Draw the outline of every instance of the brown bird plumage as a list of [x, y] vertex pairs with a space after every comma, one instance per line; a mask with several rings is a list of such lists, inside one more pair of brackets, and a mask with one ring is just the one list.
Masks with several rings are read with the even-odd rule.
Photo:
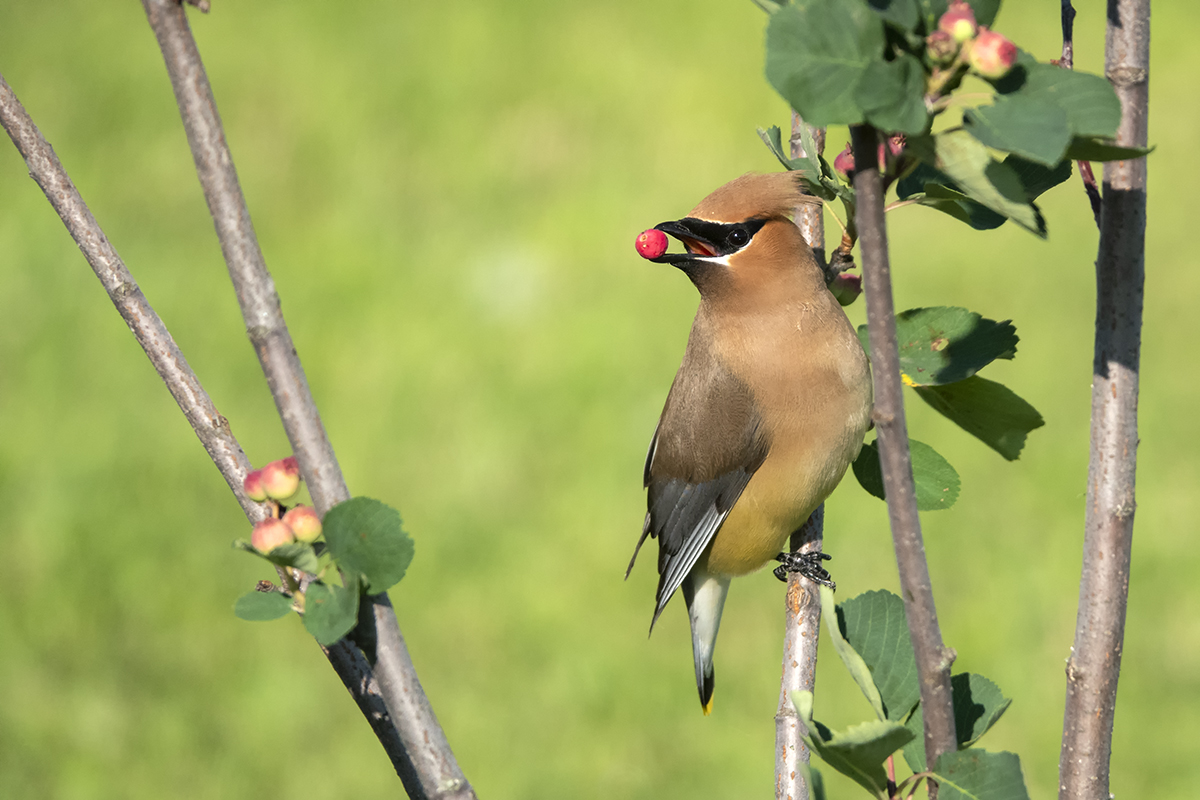
[[710, 710], [713, 684], [712, 653], [730, 578], [756, 571], [780, 553], [789, 536], [833, 490], [860, 449], [869, 422], [871, 389], [868, 361], [844, 312], [825, 286], [822, 271], [790, 216], [804, 199], [792, 174], [745, 175], [710, 194], [684, 219], [655, 226], [682, 241], [689, 252], [652, 259], [680, 267], [698, 288], [701, 300], [688, 343], [649, 450], [644, 474], [649, 509], [638, 548], [648, 535], [659, 540], [659, 574], [655, 621], [676, 588], [683, 588], [692, 629], [697, 684], [705, 714]]

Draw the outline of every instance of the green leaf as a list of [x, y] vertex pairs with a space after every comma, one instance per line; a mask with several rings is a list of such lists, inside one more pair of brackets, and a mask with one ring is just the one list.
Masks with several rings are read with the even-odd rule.
[[264, 556], [269, 561], [276, 565], [295, 568], [307, 573], [316, 574], [320, 569], [318, 558], [311, 544], [300, 542], [292, 542], [275, 548]]
[[918, 395], [936, 410], [995, 450], [1007, 460], [1016, 460], [1022, 451], [1028, 433], [1044, 424], [1044, 420], [1034, 407], [1003, 385], [977, 376], [942, 386], [920, 387], [916, 389]]
[[995, 104], [965, 109], [964, 124], [967, 131], [982, 143], [990, 147], [1016, 154], [1051, 168], [1061, 161], [1072, 138], [1072, 134], [1066, 111], [1050, 100], [1042, 97], [1019, 95], [997, 96]]
[[1029, 161], [1015, 154], [1011, 154], [1002, 162], [1014, 170], [1020, 179], [1030, 200], [1034, 200], [1049, 189], [1064, 182], [1069, 179], [1072, 173], [1072, 166], [1070, 158], [1065, 158], [1055, 165], [1049, 167]]
[[[792, 160], [785, 152], [779, 127], [772, 126], [766, 129], [759, 128], [758, 133], [760, 137], [785, 168], [796, 173], [804, 183], [807, 190], [814, 195], [827, 200], [834, 200], [838, 195], [827, 186], [828, 181], [823, 177], [821, 164], [817, 156], [807, 155], [816, 151], [810, 135], [807, 136], [810, 145], [805, 147], [806, 156]], [[808, 134], [806, 128], [803, 134]]]
[[1146, 148], [1126, 147], [1118, 146], [1112, 140], [1095, 137], [1076, 137], [1072, 141], [1066, 153], [1068, 159], [1080, 161], [1094, 161], [1099, 162], [1119, 160], [1127, 160], [1142, 157], [1153, 151], [1154, 147]]
[[350, 577], [348, 586], [337, 586], [318, 581], [310, 584], [305, 593], [305, 611], [303, 619], [306, 628], [322, 646], [329, 646], [337, 642], [354, 628], [357, 622], [360, 591], [357, 577]]
[[1046, 229], [1044, 220], [1036, 207], [1031, 203], [1019, 177], [1011, 167], [992, 158], [985, 145], [965, 130], [956, 129], [939, 133], [933, 140], [931, 149], [928, 137], [916, 137], [909, 141], [918, 157], [946, 174], [962, 192], [972, 199], [1044, 238]]
[[871, 8], [885, 20], [903, 31], [910, 32], [916, 28], [920, 21], [920, 9], [917, 0], [866, 0]]
[[826, 800], [827, 796], [822, 774], [815, 768], [810, 766], [810, 764], [803, 760], [798, 760], [797, 765], [801, 771], [806, 785], [809, 787], [809, 800]]
[[[907, 309], [896, 315], [896, 327], [902, 380], [908, 386], [924, 386], [944, 384], [964, 380], [997, 358], [1010, 359], [1014, 357], [1019, 339], [1010, 320], [996, 322], [961, 307], [939, 307]], [[869, 347], [868, 325], [861, 325], [856, 332], [864, 347]]]
[[996, 83], [997, 89], [1008, 97], [1018, 96], [1046, 101], [1062, 109], [1066, 113], [1071, 133], [1076, 136], [1110, 137], [1115, 135], [1121, 113], [1120, 102], [1108, 81], [1100, 76], [1078, 71], [1063, 69], [1055, 65], [1037, 62], [1022, 57], [1010, 75]]
[[829, 766], [854, 780], [878, 797], [886, 797], [887, 778], [883, 765], [887, 758], [905, 745], [913, 735], [901, 725], [892, 721], [875, 720], [852, 726], [844, 731], [834, 732], [811, 718], [811, 692], [795, 692], [792, 696], [793, 703], [809, 731], [804, 739], [809, 748], [820, 756]]
[[[1005, 697], [997, 686], [984, 676], [971, 673], [962, 673], [952, 676], [952, 701], [955, 718], [957, 745], [960, 750], [968, 748], [979, 740], [999, 719], [1011, 704], [1011, 700]], [[914, 739], [904, 747], [904, 758], [914, 773], [925, 770], [925, 757], [923, 723], [923, 715], [919, 706], [906, 723], [906, 727], [915, 734]]]
[[402, 579], [414, 553], [413, 542], [402, 529], [398, 512], [380, 501], [364, 497], [356, 497], [335, 506], [327, 513], [323, 521], [323, 532], [330, 552], [340, 566], [364, 576], [372, 594], [384, 592]]
[[1029, 800], [1018, 755], [1007, 752], [993, 753], [977, 749], [942, 754], [938, 759], [934, 773], [939, 786], [939, 800]]
[[257, 591], [252, 591], [238, 598], [233, 609], [238, 618], [248, 621], [267, 621], [277, 619], [286, 615], [291, 611], [292, 605], [291, 599], [281, 593], [274, 591], [263, 592]]
[[[917, 508], [922, 511], [940, 510], [953, 506], [957, 499], [960, 487], [960, 479], [953, 467], [931, 447], [911, 438], [909, 442], [916, 493]], [[859, 455], [852, 464], [853, 471], [860, 484], [869, 493], [881, 499], [886, 499], [876, 441], [864, 445]]]
[[882, 58], [884, 42], [883, 23], [863, 0], [795, 0], [771, 16], [766, 35], [766, 74], [770, 83], [809, 124], [820, 127], [838, 123], [856, 124], [863, 120], [863, 114], [854, 99], [855, 89], [870, 64]]
[[[963, 195], [948, 176], [928, 164], [918, 163], [915, 169], [897, 183], [898, 199], [916, 199], [920, 204], [941, 211], [966, 223], [976, 230], [991, 230], [1007, 222], [1006, 218]], [[1065, 159], [1051, 169], [1011, 153], [1003, 162], [1018, 175], [1030, 200], [1034, 200], [1050, 188], [1068, 179], [1072, 173], [1071, 160]]]
[[864, 593], [838, 604], [836, 610], [838, 627], [841, 634], [869, 669], [871, 679], [883, 703], [886, 719], [903, 722], [919, 701], [918, 676], [902, 598], [883, 589]]
[[883, 131], [916, 134], [923, 133], [928, 123], [928, 114], [924, 102], [925, 76], [921, 61], [909, 54], [904, 54], [890, 62], [879, 60], [871, 62], [867, 67], [855, 91], [854, 99], [870, 123]]
[[821, 585], [820, 590], [822, 613], [831, 639], [837, 652], [850, 674], [873, 708], [878, 718], [885, 721], [889, 716], [880, 692], [871, 673], [871, 669], [844, 635], [844, 628], [841, 615], [835, 605], [833, 589]]
[[769, 14], [772, 14], [779, 10], [784, 4], [784, 2], [778, 2], [775, 0], [752, 0], [758, 7]]

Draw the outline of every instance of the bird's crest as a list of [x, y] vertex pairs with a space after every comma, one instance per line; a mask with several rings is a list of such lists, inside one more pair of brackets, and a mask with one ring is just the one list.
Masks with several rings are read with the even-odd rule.
[[791, 172], [767, 173], [748, 173], [718, 188], [700, 202], [690, 213], [690, 217], [717, 222], [735, 223], [754, 218], [791, 218], [797, 206], [807, 203], [814, 199], [802, 193], [797, 175]]

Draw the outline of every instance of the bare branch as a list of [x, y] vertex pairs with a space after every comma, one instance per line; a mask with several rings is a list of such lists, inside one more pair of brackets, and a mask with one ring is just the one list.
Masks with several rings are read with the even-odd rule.
[[[798, 765], [809, 763], [810, 754], [801, 736], [803, 726], [791, 701], [792, 691], [814, 691], [821, 610], [819, 598], [814, 586], [795, 573], [789, 573], [786, 592], [785, 629], [780, 696], [776, 714], [775, 770], [776, 800], [806, 800], [811, 795]], [[812, 249], [819, 265], [825, 266], [823, 205], [800, 204], [795, 210], [795, 223]], [[793, 553], [821, 552], [823, 544], [824, 505], [817, 508], [803, 526], [790, 537], [790, 549]], [[791, 158], [805, 157], [800, 134], [805, 122], [792, 111]], [[825, 144], [825, 129], [809, 128], [819, 155]]]
[[250, 520], [254, 523], [271, 515], [270, 504], [253, 502], [243, 493], [242, 480], [250, 468], [249, 461], [231, 432], [228, 421], [219, 413], [163, 323], [146, 299], [133, 277], [107, 238], [54, 153], [4, 79], [0, 75], [0, 121], [26, 162], [30, 175], [41, 188], [100, 280], [116, 308], [147, 355]]
[[[1113, 723], [1125, 624], [1135, 500], [1137, 413], [1144, 274], [1144, 243], [1146, 219], [1146, 159], [1142, 158], [1106, 163], [1099, 250], [1096, 266], [1097, 288], [1090, 456], [1083, 559], [1076, 633], [1068, 665], [1059, 797], [1063, 800], [1107, 800]], [[1116, 136], [1119, 146], [1145, 148], [1147, 141], [1150, 0], [1115, 0], [1109, 3], [1106, 42], [1106, 73], [1122, 103], [1122, 119]]]
[[[143, 0], [143, 5], [162, 52], [202, 186], [248, 331], [314, 504], [319, 514], [350, 497], [279, 306], [278, 297], [261, 253], [203, 65], [180, 0]], [[473, 790], [460, 769], [416, 675], [386, 594], [364, 598], [370, 608], [374, 631], [356, 631], [361, 639], [376, 643], [374, 669], [382, 695], [410, 758], [419, 782], [412, 781], [412, 773], [399, 772], [411, 797], [433, 798], [474, 797]]]
[[925, 726], [925, 745], [927, 764], [931, 769], [942, 753], [955, 751], [957, 745], [951, 695], [950, 668], [956, 654], [943, 645], [925, 556], [917, 507], [905, 419], [889, 261], [882, 184], [877, 158], [878, 134], [869, 124], [850, 127], [857, 170], [853, 179], [857, 198], [857, 222], [865, 288], [875, 401], [873, 417], [876, 426], [886, 498], [908, 624], [916, 658]]
[[[804, 727], [791, 701], [791, 693], [802, 690], [812, 692], [815, 686], [815, 674], [821, 614], [819, 594], [816, 586], [796, 573], [789, 573], [786, 596], [785, 633], [780, 697], [775, 719], [776, 729], [775, 758], [776, 800], [808, 800], [810, 793], [799, 766], [810, 762], [810, 753], [802, 738]], [[791, 552], [820, 552], [823, 540], [824, 504], [821, 504], [802, 527], [791, 536]]]
[[[159, 316], [154, 311], [89, 210], [52, 149], [0, 75], [0, 121], [26, 162], [31, 175], [47, 196], [186, 417], [204, 447], [234, 493], [251, 524], [273, 515], [273, 503], [256, 503], [244, 495], [243, 480], [251, 465], [234, 436], [227, 421], [216, 409]], [[361, 653], [343, 642], [325, 652], [384, 747], [399, 774], [410, 768], [408, 757], [389, 718], [386, 707], [371, 676], [371, 668]]]

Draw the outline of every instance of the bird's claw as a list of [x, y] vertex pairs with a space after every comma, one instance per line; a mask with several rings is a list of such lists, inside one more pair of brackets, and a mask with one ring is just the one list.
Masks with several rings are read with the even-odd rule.
[[836, 590], [836, 585], [828, 571], [823, 568], [821, 562], [833, 559], [830, 555], [822, 552], [812, 552], [808, 553], [780, 553], [774, 560], [781, 562], [781, 566], [774, 569], [773, 574], [781, 581], [786, 582], [788, 573], [796, 573], [816, 583]]

